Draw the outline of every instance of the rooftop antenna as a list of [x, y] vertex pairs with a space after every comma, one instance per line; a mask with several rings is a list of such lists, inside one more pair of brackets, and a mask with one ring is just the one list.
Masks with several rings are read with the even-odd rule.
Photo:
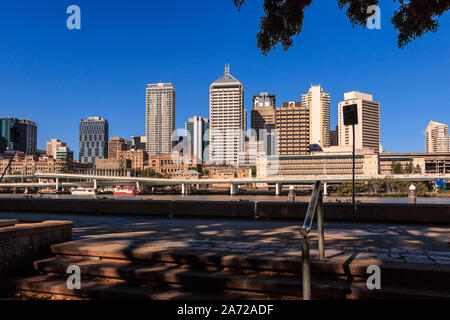
[[225, 77], [228, 78], [229, 78], [230, 75], [229, 70], [229, 64], [225, 64]]

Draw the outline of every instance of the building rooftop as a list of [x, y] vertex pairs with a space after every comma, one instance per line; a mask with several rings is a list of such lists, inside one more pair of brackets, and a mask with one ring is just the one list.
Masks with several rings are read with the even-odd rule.
[[229, 64], [226, 64], [225, 67], [225, 71], [224, 75], [212, 83], [211, 85], [224, 84], [237, 84], [241, 85], [241, 82], [239, 81], [235, 78], [229, 73]]

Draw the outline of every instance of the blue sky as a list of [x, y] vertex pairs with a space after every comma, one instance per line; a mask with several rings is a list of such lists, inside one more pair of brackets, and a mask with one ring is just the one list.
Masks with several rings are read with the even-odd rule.
[[[318, 0], [306, 10], [303, 33], [295, 38], [294, 45], [287, 53], [279, 47], [265, 58], [256, 47], [256, 35], [262, 10], [262, 0], [248, 0], [239, 13], [231, 0], [166, 1], [134, 0], [123, 1], [89, 0], [58, 1], [50, 0], [30, 1], [17, 0], [3, 3], [0, 14], [0, 117], [12, 116], [32, 119], [38, 123], [38, 148], [45, 148], [45, 142], [54, 137], [68, 142], [78, 158], [78, 121], [89, 116], [103, 116], [110, 122], [110, 136], [145, 135], [145, 88], [147, 83], [172, 82], [177, 89], [176, 125], [182, 129], [187, 118], [197, 114], [208, 118], [208, 86], [222, 75], [225, 62], [230, 64], [232, 74], [245, 85], [245, 108], [251, 111], [251, 97], [264, 90], [277, 95], [279, 104], [284, 101], [300, 100], [300, 95], [306, 92], [311, 84], [321, 84], [331, 96], [331, 128], [337, 124], [337, 105], [346, 91], [357, 90], [373, 94], [376, 101], [381, 102], [381, 140], [385, 150], [393, 152], [424, 152], [424, 131], [430, 119], [450, 124], [450, 47], [449, 43], [450, 13], [441, 17], [439, 33], [430, 33], [401, 50], [396, 47], [396, 32], [390, 22], [395, 2], [387, 0], [381, 2], [382, 18], [381, 30], [370, 30], [359, 27], [352, 27], [344, 13], [338, 9], [336, 1]], [[81, 7], [81, 30], [67, 30], [66, 25], [66, 8], [73, 3]]]

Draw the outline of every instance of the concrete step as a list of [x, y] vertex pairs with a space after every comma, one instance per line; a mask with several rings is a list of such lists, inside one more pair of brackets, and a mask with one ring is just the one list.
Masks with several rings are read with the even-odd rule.
[[[184, 269], [180, 266], [168, 264], [143, 265], [127, 261], [100, 260], [73, 258], [52, 258], [36, 262], [36, 268], [46, 274], [17, 281], [17, 289], [20, 297], [43, 299], [159, 299], [165, 300], [178, 299], [198, 299], [202, 300], [221, 299], [243, 299], [247, 300], [258, 299], [301, 299], [301, 281], [297, 278], [244, 275], [239, 276], [224, 270], [212, 271], [203, 271]], [[444, 299], [450, 300], [450, 289], [421, 289], [383, 284], [381, 290], [369, 290], [365, 283], [348, 283], [344, 281], [312, 281], [312, 298], [317, 299]], [[82, 276], [81, 284], [83, 290], [69, 290], [66, 285], [69, 274], [64, 274], [70, 264], [75, 264], [80, 267]]]
[[46, 274], [20, 280], [16, 282], [17, 292], [16, 296], [37, 299], [85, 299], [130, 300], [254, 300], [277, 299], [290, 298], [277, 295], [272, 295], [225, 290], [218, 294], [184, 291], [180, 286], [174, 285], [162, 288], [156, 284], [148, 283], [133, 284], [119, 279], [112, 279], [82, 276], [82, 288], [79, 290], [74, 290], [68, 289], [66, 284], [67, 276], [56, 274]]
[[[256, 254], [251, 253], [243, 254], [234, 254], [219, 252], [169, 248], [150, 246], [130, 246], [118, 244], [108, 244], [92, 242], [75, 241], [52, 246], [52, 252], [57, 255], [65, 255], [107, 259], [127, 260], [131, 261], [153, 263], [157, 262], [181, 265], [189, 265], [190, 269], [203, 270], [207, 267], [226, 268], [239, 270], [249, 273], [274, 272], [278, 274], [297, 274], [300, 278], [301, 268], [301, 256], [291, 257], [287, 256]], [[383, 284], [388, 285], [413, 287], [417, 289], [423, 289], [432, 288], [445, 289], [450, 287], [450, 265], [437, 265], [413, 263], [386, 262], [369, 256], [363, 259], [356, 259], [352, 253], [333, 256], [332, 251], [328, 249], [330, 253], [329, 258], [326, 262], [311, 260], [311, 267], [312, 279], [326, 281], [343, 280], [349, 283], [364, 283], [368, 277], [367, 267], [371, 265], [380, 266]]]
[[[97, 260], [78, 258], [52, 258], [35, 262], [36, 269], [41, 272], [65, 274], [67, 269], [70, 265], [80, 266], [81, 274], [94, 277], [102, 277], [126, 280], [132, 282], [149, 282], [171, 284], [177, 284], [188, 290], [195, 289], [206, 292], [221, 292], [225, 290], [236, 290], [296, 297], [301, 297], [301, 280], [298, 274], [286, 274], [266, 271], [249, 273], [244, 270], [231, 270], [227, 268], [208, 267], [202, 270], [193, 269], [188, 265], [179, 265], [171, 263], [163, 263], [147, 264], [122, 260]], [[346, 281], [329, 285], [325, 282], [315, 282], [312, 289], [316, 297], [331, 298], [344, 298], [347, 292]]]

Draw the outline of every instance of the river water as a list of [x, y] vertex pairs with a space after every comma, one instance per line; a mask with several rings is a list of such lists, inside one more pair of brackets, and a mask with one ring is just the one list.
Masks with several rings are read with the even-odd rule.
[[[29, 195], [34, 198], [75, 199], [80, 199], [105, 198], [121, 200], [181, 200], [204, 201], [237, 201], [241, 200], [264, 201], [275, 201], [284, 202], [288, 201], [288, 195], [282, 195], [278, 196], [274, 195], [238, 195], [234, 196], [226, 195], [191, 195], [161, 194], [155, 195], [121, 196], [108, 195], [90, 196], [58, 195]], [[370, 197], [357, 197], [356, 200], [365, 203], [408, 203], [408, 198]], [[450, 204], [450, 197], [445, 198], [441, 197], [426, 197], [422, 198], [418, 198], [416, 203], [441, 204]], [[347, 202], [351, 202], [351, 198], [339, 198], [335, 196], [331, 196], [323, 198], [325, 202], [334, 202], [338, 201]], [[24, 194], [0, 194], [0, 198], [23, 198]], [[305, 195], [303, 196], [296, 196], [296, 202], [309, 202], [310, 196]]]

